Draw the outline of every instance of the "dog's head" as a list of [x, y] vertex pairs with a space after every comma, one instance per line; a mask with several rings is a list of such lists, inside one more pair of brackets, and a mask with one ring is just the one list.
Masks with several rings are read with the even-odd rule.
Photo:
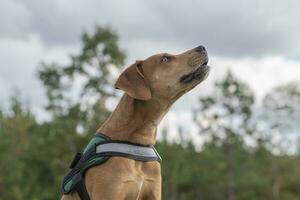
[[144, 60], [138, 61], [126, 69], [120, 76], [115, 84], [116, 88], [121, 89], [133, 98], [141, 100], [150, 100], [152, 97], [160, 100], [176, 100], [182, 95], [190, 90], [203, 81], [209, 74], [208, 58], [206, 50], [203, 46], [199, 46], [199, 47], [189, 50], [181, 54], [175, 55], [164, 53], [154, 55]]

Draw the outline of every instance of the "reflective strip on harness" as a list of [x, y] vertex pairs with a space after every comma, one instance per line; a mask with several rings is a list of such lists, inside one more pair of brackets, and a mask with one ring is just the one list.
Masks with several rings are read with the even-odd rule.
[[113, 155], [114, 153], [119, 154], [131, 155], [136, 157], [136, 158], [140, 157], [142, 161], [148, 158], [151, 159], [151, 158], [155, 158], [158, 160], [160, 160], [155, 150], [151, 147], [139, 146], [131, 144], [121, 143], [115, 143], [111, 142], [113, 143], [107, 143], [98, 145], [96, 148], [96, 153], [99, 154], [97, 153], [104, 155]]

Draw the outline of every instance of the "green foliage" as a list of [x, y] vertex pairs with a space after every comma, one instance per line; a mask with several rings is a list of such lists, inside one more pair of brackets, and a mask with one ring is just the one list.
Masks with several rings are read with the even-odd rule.
[[27, 191], [21, 189], [26, 185], [26, 180], [24, 180], [25, 167], [27, 163], [25, 161], [26, 153], [30, 147], [31, 143], [29, 138], [31, 129], [35, 125], [35, 121], [31, 114], [23, 108], [20, 102], [15, 98], [11, 98], [11, 104], [10, 109], [8, 113], [2, 113], [0, 117], [0, 156], [1, 160], [0, 165], [0, 189], [1, 199], [25, 199]]
[[[223, 148], [211, 142], [207, 143], [199, 153], [191, 146], [185, 148], [178, 144], [171, 144], [163, 141], [158, 143], [157, 147], [163, 158], [162, 168], [163, 184], [163, 199], [176, 200], [204, 199], [207, 200], [219, 200], [228, 199], [228, 158]], [[299, 199], [299, 184], [296, 180], [300, 178], [300, 173], [298, 168], [300, 160], [299, 157], [287, 156], [279, 156], [273, 155], [270, 151], [263, 147], [258, 148], [254, 151], [247, 150], [242, 143], [236, 143], [233, 158], [235, 174], [234, 179], [236, 194], [236, 199], [242, 200], [273, 199]], [[276, 194], [277, 187], [281, 188]], [[276, 163], [277, 168], [274, 167]]]
[[[69, 65], [61, 66], [52, 62], [51, 64], [42, 63], [41, 68], [38, 73], [40, 79], [45, 87], [47, 96], [49, 101], [48, 110], [57, 115], [61, 115], [72, 109], [80, 108], [80, 111], [85, 111], [85, 113], [92, 110], [99, 105], [103, 109], [108, 98], [114, 96], [113, 82], [114, 80], [111, 74], [113, 70], [120, 67], [123, 63], [125, 56], [118, 46], [118, 38], [109, 28], [103, 28], [98, 26], [94, 34], [84, 33], [81, 38], [82, 46], [80, 53], [77, 55], [73, 55], [70, 57], [71, 61]], [[79, 91], [74, 91], [74, 86], [77, 82], [82, 86]], [[78, 94], [74, 103], [71, 99], [73, 96], [72, 92]], [[93, 99], [93, 102], [88, 100]]]

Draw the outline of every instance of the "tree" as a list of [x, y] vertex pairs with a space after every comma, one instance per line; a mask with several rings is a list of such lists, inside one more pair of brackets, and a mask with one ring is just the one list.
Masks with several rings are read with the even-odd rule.
[[297, 143], [300, 138], [299, 132], [300, 128], [299, 120], [300, 122], [300, 83], [296, 81], [293, 81], [284, 85], [276, 87], [267, 94], [263, 100], [261, 109], [257, 117], [263, 124], [264, 131], [267, 132], [269, 137], [276, 138], [276, 140], [269, 141], [269, 145], [272, 150], [277, 153], [295, 153], [297, 149]]
[[[42, 63], [41, 68], [38, 73], [40, 79], [45, 87], [49, 103], [47, 108], [53, 115], [53, 123], [60, 127], [56, 130], [60, 130], [63, 135], [71, 134], [73, 138], [73, 142], [66, 142], [70, 144], [70, 148], [74, 151], [78, 148], [77, 144], [80, 142], [80, 148], [84, 144], [89, 137], [84, 136], [91, 136], [97, 129], [99, 124], [107, 118], [109, 111], [106, 106], [108, 101], [115, 97], [115, 91], [113, 87], [113, 80], [114, 82], [113, 72], [120, 68], [124, 61], [125, 54], [118, 46], [118, 37], [108, 28], [97, 26], [94, 34], [83, 33], [81, 40], [82, 42], [80, 54], [70, 56], [71, 61], [69, 65], [61, 66], [57, 64], [48, 64]], [[82, 138], [83, 135], [85, 139], [76, 142], [76, 138]]]
[[200, 128], [202, 136], [207, 138], [223, 149], [224, 157], [226, 160], [226, 172], [227, 176], [226, 181], [227, 199], [232, 200], [237, 199], [237, 171], [236, 166], [238, 165], [236, 158], [239, 158], [238, 151], [236, 151], [237, 147], [241, 145], [246, 136], [252, 133], [253, 131], [249, 125], [249, 121], [251, 118], [252, 112], [252, 108], [254, 101], [254, 95], [248, 86], [234, 77], [230, 71], [229, 71], [223, 80], [216, 84], [216, 89], [213, 96], [209, 96], [205, 98], [200, 99], [200, 107], [194, 111], [194, 119], [196, 123]]
[[26, 189], [28, 189], [28, 182], [24, 178], [26, 167], [24, 166], [31, 166], [25, 162], [26, 154], [31, 145], [30, 136], [31, 130], [36, 124], [35, 120], [33, 116], [28, 109], [24, 108], [21, 103], [17, 96], [10, 99], [10, 106], [6, 112], [0, 112], [0, 156], [1, 160], [0, 165], [0, 199], [16, 199], [20, 200], [22, 199], [26, 199], [28, 192]]
[[[78, 118], [82, 117], [85, 120], [92, 120], [96, 111], [106, 113], [108, 112], [105, 105], [110, 97], [114, 97], [115, 93], [113, 87], [114, 78], [112, 75], [113, 71], [119, 68], [123, 64], [125, 55], [118, 46], [118, 38], [110, 29], [97, 26], [94, 34], [84, 33], [81, 38], [82, 46], [80, 54], [71, 56], [71, 64], [63, 66], [53, 63], [50, 64], [42, 63], [41, 68], [38, 74], [40, 79], [45, 87], [49, 103], [48, 107], [46, 108], [56, 116], [66, 115], [75, 112], [80, 112]], [[80, 125], [86, 128], [83, 124]]]
[[[299, 123], [300, 119], [300, 87], [299, 82], [294, 81], [275, 88], [268, 93], [263, 100], [260, 111], [257, 116], [262, 125], [261, 127], [266, 134], [267, 141], [267, 146], [275, 153], [281, 155], [281, 159], [276, 158], [271, 161], [272, 175], [272, 194], [274, 199], [277, 200], [285, 198], [285, 195], [289, 195], [289, 198], [295, 198], [291, 194], [287, 194], [283, 188], [287, 178], [291, 181], [295, 175], [300, 173], [297, 171], [293, 171], [293, 168], [289, 168], [292, 164], [286, 165], [286, 162], [290, 162], [290, 159], [286, 159], [285, 154], [293, 154], [297, 152], [299, 145], [300, 138], [299, 131], [300, 127]], [[291, 174], [287, 172], [294, 172]]]

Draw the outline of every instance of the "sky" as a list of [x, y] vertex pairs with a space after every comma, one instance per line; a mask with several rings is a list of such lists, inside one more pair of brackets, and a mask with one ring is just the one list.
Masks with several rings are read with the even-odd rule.
[[[191, 120], [191, 116], [187, 110], [191, 109], [195, 104], [199, 95], [206, 95], [213, 86], [213, 82], [221, 78], [227, 70], [231, 69], [236, 76], [248, 83], [259, 99], [273, 87], [294, 80], [300, 80], [300, 18], [300, 0], [253, 0], [249, 1], [239, 0], [218, 1], [214, 0], [191, 0], [187, 1], [173, 0], [112, 0], [108, 1], [96, 0], [0, 0], [0, 105], [5, 105], [9, 97], [17, 91], [40, 119], [46, 118], [43, 107], [46, 103], [45, 92], [37, 78], [36, 72], [41, 61], [49, 62], [68, 63], [68, 56], [79, 51], [80, 47], [80, 36], [83, 31], [92, 32], [97, 24], [111, 27], [119, 36], [121, 48], [125, 50], [127, 57], [125, 67], [136, 60], [145, 58], [159, 52], [179, 53], [200, 45], [204, 45], [208, 51], [210, 59], [209, 64], [212, 68], [209, 79], [179, 100], [173, 107], [166, 117], [163, 123], [171, 126]], [[186, 126], [193, 126], [189, 122]]]

